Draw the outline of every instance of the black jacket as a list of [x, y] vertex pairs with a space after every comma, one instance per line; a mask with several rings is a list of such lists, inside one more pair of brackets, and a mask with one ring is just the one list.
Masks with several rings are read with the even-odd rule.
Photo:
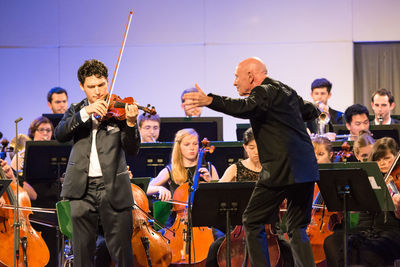
[[[128, 172], [125, 157], [125, 152], [129, 154], [137, 154], [140, 144], [140, 139], [137, 127], [128, 127], [125, 121], [119, 121], [112, 118], [100, 123], [96, 136], [96, 142], [98, 155], [101, 168], [104, 179], [106, 193], [112, 206], [116, 209], [122, 209], [133, 205], [133, 200]], [[80, 110], [89, 104], [86, 98], [79, 103], [71, 105], [58, 125], [55, 130], [55, 137], [60, 142], [67, 142], [73, 140], [74, 145], [71, 152], [62, 189], [61, 196], [71, 199], [78, 199], [84, 196], [88, 182], [88, 176], [91, 146], [92, 140], [92, 118], [84, 123], [81, 118], [80, 114]]]
[[250, 119], [251, 124], [256, 142], [261, 163], [263, 167], [260, 176], [260, 181], [269, 186], [282, 186], [297, 183], [310, 182], [319, 180], [319, 176], [318, 167], [313, 148], [310, 138], [305, 129], [304, 121], [315, 119], [319, 113], [317, 108], [309, 102], [305, 101], [290, 87], [278, 81], [266, 78], [261, 85], [252, 89], [249, 97], [242, 99], [235, 99], [209, 94], [213, 97], [213, 101], [208, 107], [214, 110], [239, 118]]

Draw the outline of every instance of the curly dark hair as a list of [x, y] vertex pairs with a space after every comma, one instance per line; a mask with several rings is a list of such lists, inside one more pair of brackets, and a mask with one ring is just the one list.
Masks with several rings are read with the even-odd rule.
[[78, 75], [78, 79], [81, 85], [83, 85], [85, 81], [86, 77], [95, 76], [99, 78], [101, 77], [108, 78], [108, 70], [104, 63], [100, 61], [95, 59], [90, 59], [92, 60], [86, 60], [83, 65], [79, 68], [77, 75]]

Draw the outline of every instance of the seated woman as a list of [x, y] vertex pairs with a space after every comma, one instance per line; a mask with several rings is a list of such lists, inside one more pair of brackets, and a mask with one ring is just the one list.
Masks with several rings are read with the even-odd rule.
[[[350, 230], [348, 241], [348, 254], [349, 264], [356, 264], [364, 266], [393, 266], [393, 262], [400, 257], [400, 222], [400, 196], [397, 194], [393, 194], [392, 199], [396, 209], [395, 212], [360, 212], [357, 226]], [[393, 163], [398, 150], [396, 141], [391, 138], [386, 137], [377, 140], [373, 147], [369, 160], [377, 162], [380, 170], [385, 175]], [[326, 255], [328, 266], [344, 266], [343, 239], [343, 230], [339, 230], [325, 239], [324, 246], [324, 250]]]
[[[256, 144], [253, 133], [252, 128], [249, 128], [244, 132], [243, 137], [243, 148], [245, 153], [246, 159], [237, 162], [228, 167], [219, 182], [230, 182], [257, 181], [262, 168], [261, 164], [259, 160], [257, 145]], [[210, 246], [206, 262], [206, 267], [218, 267], [218, 262], [217, 258], [219, 249], [222, 243], [225, 239], [225, 236], [222, 236], [214, 241]], [[279, 248], [283, 258], [284, 266], [293, 266], [293, 260], [290, 249], [289, 245], [284, 240], [278, 239]]]
[[[173, 194], [178, 187], [192, 179], [196, 171], [197, 165], [199, 146], [198, 134], [194, 129], [188, 128], [180, 130], [176, 133], [171, 157], [171, 163], [164, 168], [160, 172], [150, 183], [147, 190], [147, 195], [151, 195], [158, 194], [158, 198], [163, 201], [170, 200], [173, 196]], [[208, 168], [203, 167], [199, 169], [200, 176], [199, 177], [200, 181], [206, 182], [219, 179], [216, 169], [211, 163]]]

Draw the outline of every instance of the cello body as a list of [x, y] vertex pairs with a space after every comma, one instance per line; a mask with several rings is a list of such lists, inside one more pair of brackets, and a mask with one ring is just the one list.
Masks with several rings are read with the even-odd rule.
[[[18, 215], [20, 220], [19, 247], [19, 257], [17, 266], [21, 267], [26, 266], [35, 267], [40, 267], [44, 266], [48, 263], [50, 256], [48, 248], [40, 233], [36, 232], [29, 222], [29, 216], [33, 211], [20, 210]], [[14, 210], [8, 210], [2, 209], [0, 220], [0, 266], [14, 266]], [[7, 204], [14, 205], [17, 186], [15, 182], [12, 182], [6, 192], [3, 196]], [[22, 207], [31, 207], [30, 199], [26, 191], [19, 186], [19, 205]]]
[[147, 216], [143, 212], [149, 213], [149, 205], [147, 197], [141, 188], [131, 183], [133, 197], [136, 205], [141, 209], [135, 208], [132, 210], [133, 222], [132, 247], [134, 259], [134, 266], [147, 267], [147, 266], [160, 267], [167, 267], [171, 263], [172, 255], [171, 250], [165, 238], [151, 227], [147, 220]]
[[[188, 229], [187, 221], [187, 210], [184, 205], [174, 204], [173, 209], [177, 213], [175, 221], [170, 229], [172, 232], [168, 231], [163, 235], [170, 240], [170, 245], [172, 253], [172, 266], [181, 266], [188, 265], [189, 261], [188, 252], [188, 237], [187, 233]], [[208, 253], [209, 247], [214, 240], [211, 228], [205, 227], [193, 227], [190, 239], [191, 241], [191, 263], [195, 266], [204, 266]], [[188, 183], [184, 183], [177, 188], [174, 194], [173, 199], [174, 201], [181, 202], [187, 201], [188, 195]]]
[[[324, 261], [326, 257], [324, 251], [323, 246], [325, 238], [333, 234], [333, 226], [338, 222], [332, 222], [332, 218], [337, 217], [335, 212], [329, 212], [323, 204], [323, 200], [317, 185], [315, 185], [314, 194], [314, 200], [312, 214], [310, 223], [307, 229], [307, 233], [309, 237], [314, 257], [314, 260], [316, 264], [320, 263]], [[331, 218], [332, 214], [334, 216]]]
[[[245, 258], [246, 251], [244, 227], [242, 226], [236, 226], [230, 235], [231, 241], [231, 253], [231, 267], [240, 267], [245, 266], [250, 267], [250, 261], [249, 257]], [[267, 238], [267, 242], [270, 261], [270, 265], [273, 267], [280, 266], [280, 250], [279, 246], [278, 239], [270, 230], [270, 226], [268, 223], [265, 227]], [[222, 243], [218, 251], [218, 265], [221, 267], [227, 266], [226, 259], [227, 247], [226, 238]], [[246, 260], [246, 263], [243, 262]]]

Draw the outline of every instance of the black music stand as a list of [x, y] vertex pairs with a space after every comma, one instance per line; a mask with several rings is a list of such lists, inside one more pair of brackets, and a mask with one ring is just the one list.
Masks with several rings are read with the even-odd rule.
[[[375, 162], [368, 162], [364, 163], [340, 163], [335, 166], [331, 164], [320, 164], [320, 180], [318, 183], [319, 188], [325, 203], [329, 211], [342, 211], [344, 215], [344, 260], [345, 266], [348, 266], [348, 241], [349, 211], [367, 211], [376, 212], [381, 211], [394, 210], [394, 206], [389, 193], [377, 166]], [[323, 169], [329, 166], [332, 168]]]
[[55, 141], [27, 141], [25, 146], [24, 169], [23, 168], [24, 176], [26, 177], [28, 182], [45, 181], [49, 181], [55, 180], [61, 177], [61, 174], [65, 172], [69, 157], [72, 147], [72, 145], [68, 143], [60, 143], [54, 140]]
[[242, 225], [242, 215], [246, 207], [250, 197], [254, 189], [255, 182], [229, 182], [227, 183], [201, 183], [195, 192], [194, 197], [192, 211], [192, 226], [207, 226], [221, 229], [226, 228], [227, 253], [226, 256], [227, 267], [231, 267], [230, 248], [230, 233], [231, 225]]
[[[33, 202], [36, 205], [43, 208], [56, 208], [56, 203], [60, 197], [61, 187], [60, 178], [66, 169], [72, 145], [69, 143], [60, 143], [54, 140], [50, 141], [26, 141], [23, 173], [27, 182], [29, 182], [38, 193], [38, 199]], [[61, 235], [59, 228], [56, 214], [45, 214], [36, 212], [31, 218], [31, 221], [43, 226], [44, 226], [43, 231], [48, 231], [49, 237], [53, 235], [53, 230], [49, 229], [51, 228], [55, 229], [56, 239], [53, 243], [57, 242], [56, 253], [50, 260], [51, 262], [56, 261], [56, 255], [60, 255], [61, 245]]]
[[0, 179], [0, 197], [1, 197], [11, 182], [13, 180], [9, 179]]
[[146, 193], [147, 191], [147, 189], [151, 179], [151, 177], [135, 177], [130, 179], [131, 183], [132, 183], [138, 186]]

